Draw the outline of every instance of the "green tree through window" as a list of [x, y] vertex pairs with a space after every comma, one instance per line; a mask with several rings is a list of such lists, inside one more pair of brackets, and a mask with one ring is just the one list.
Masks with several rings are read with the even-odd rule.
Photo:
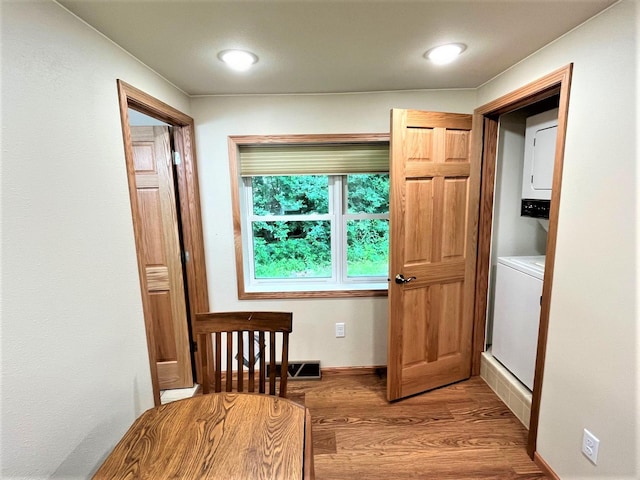
[[[294, 279], [325, 279], [334, 276], [337, 263], [343, 262], [336, 252], [340, 251], [345, 258], [346, 278], [365, 278], [386, 277], [388, 272], [388, 240], [389, 174], [354, 174], [341, 176], [314, 175], [266, 176], [251, 177], [251, 225], [254, 277], [259, 280]], [[346, 239], [346, 245], [339, 247], [342, 238]]]

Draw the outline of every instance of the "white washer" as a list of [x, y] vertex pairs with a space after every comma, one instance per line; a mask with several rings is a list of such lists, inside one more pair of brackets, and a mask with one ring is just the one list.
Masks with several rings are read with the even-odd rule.
[[535, 367], [541, 299], [544, 271], [545, 256], [518, 256], [516, 257], [499, 257], [496, 274], [492, 354], [498, 360], [532, 391]]

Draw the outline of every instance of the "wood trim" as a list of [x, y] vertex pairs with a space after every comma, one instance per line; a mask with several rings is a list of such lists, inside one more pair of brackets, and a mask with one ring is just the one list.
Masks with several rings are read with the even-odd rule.
[[[120, 110], [130, 197], [133, 219], [138, 209], [133, 166], [133, 152], [129, 125], [128, 108], [132, 108], [143, 113], [173, 125], [176, 132], [174, 139], [182, 160], [176, 167], [177, 177], [177, 192], [180, 204], [180, 225], [183, 237], [183, 245], [190, 255], [190, 260], [185, 264], [186, 275], [185, 279], [191, 326], [191, 319], [195, 318], [195, 313], [209, 310], [208, 292], [201, 213], [195, 146], [195, 137], [194, 120], [189, 116], [121, 80], [117, 80]], [[146, 287], [142, 267], [138, 261], [138, 267], [143, 295], [143, 310], [145, 321], [154, 400], [156, 406], [161, 405], [155, 354], [151, 347], [154, 343], [153, 327], [150, 318], [151, 309], [145, 298], [144, 292]], [[134, 233], [137, 245], [142, 237], [141, 226], [134, 221]], [[196, 372], [197, 381], [201, 381], [200, 372]]]
[[293, 299], [316, 298], [335, 298], [358, 297], [385, 297], [389, 295], [387, 290], [346, 290], [326, 291], [310, 291], [288, 292], [245, 292], [238, 289], [238, 299], [243, 300], [270, 299]]
[[245, 288], [243, 243], [242, 238], [242, 218], [240, 206], [240, 178], [238, 164], [240, 147], [249, 145], [282, 144], [328, 144], [351, 143], [389, 142], [389, 134], [306, 134], [302, 135], [237, 135], [228, 137], [228, 147], [233, 223], [233, 229], [238, 300], [276, 299], [331, 298], [387, 296], [387, 290], [349, 290], [327, 291], [275, 292], [247, 292]]
[[572, 69], [572, 64], [558, 69], [522, 87], [481, 106], [474, 110], [474, 114], [495, 117], [518, 109], [557, 94], [562, 83], [566, 80], [567, 71], [569, 76]]
[[[321, 378], [325, 376], [329, 377], [344, 376], [355, 376], [376, 375], [382, 377], [386, 375], [387, 369], [387, 365], [378, 365], [380, 366], [333, 367], [321, 368], [320, 373]], [[237, 370], [233, 370], [231, 374], [232, 382], [237, 382], [238, 373]], [[243, 371], [243, 380], [247, 382], [249, 381], [249, 376], [248, 371]], [[306, 380], [319, 380], [315, 378], [306, 379], [303, 376], [295, 379], [290, 379], [291, 381]], [[227, 376], [226, 372], [222, 372], [221, 377], [222, 382], [226, 381]], [[212, 382], [212, 391], [214, 385]]]
[[118, 79], [117, 82], [119, 89], [126, 95], [127, 101], [127, 106], [131, 108], [175, 126], [193, 125], [193, 119], [189, 116], [148, 94], [134, 87], [123, 81]]
[[389, 134], [384, 133], [378, 134], [305, 134], [283, 135], [237, 135], [229, 136], [229, 141], [238, 146], [273, 144], [333, 144], [352, 143], [389, 142]]
[[205, 253], [199, 188], [195, 147], [195, 135], [193, 119], [189, 125], [180, 126], [176, 136], [179, 140], [176, 146], [183, 161], [176, 167], [180, 205], [180, 215], [182, 223], [183, 242], [185, 249], [190, 253], [190, 259], [186, 264], [186, 268], [190, 318], [194, 319], [196, 313], [209, 311], [208, 283], [206, 272]]
[[545, 475], [553, 480], [560, 480], [560, 478], [547, 463], [536, 451], [533, 458], [533, 460], [535, 463]]
[[[136, 245], [142, 244], [142, 226], [135, 219], [139, 210], [138, 203], [137, 194], [135, 186], [135, 171], [133, 161], [133, 150], [128, 113], [128, 99], [126, 90], [118, 79], [118, 93], [121, 118], [121, 127], [123, 136], [131, 211], [133, 222], [134, 236]], [[156, 355], [155, 351], [152, 347], [155, 343], [155, 335], [153, 323], [151, 319], [151, 309], [146, 292], [148, 289], [146, 282], [146, 275], [145, 268], [138, 255], [136, 255], [141, 291], [141, 295], [147, 342], [147, 346], [154, 402], [155, 407], [161, 405]]]
[[[476, 153], [482, 149], [485, 136], [488, 133], [486, 123], [480, 115], [475, 114], [472, 116], [471, 151], [469, 156], [471, 171], [469, 193], [471, 201], [469, 210], [468, 229], [469, 234], [468, 244], [465, 254], [467, 259], [465, 277], [472, 280], [464, 284], [465, 305], [464, 318], [471, 319], [471, 338], [469, 343], [465, 343], [466, 350], [464, 352], [471, 364], [467, 374], [474, 375], [474, 353], [475, 337], [477, 329], [475, 319], [475, 303], [477, 296], [478, 269], [477, 268], [481, 228], [481, 193], [485, 188], [482, 172], [483, 158]], [[480, 364], [478, 360], [478, 375], [480, 371]]]
[[569, 64], [560, 79], [560, 91], [557, 140], [556, 145], [553, 180], [546, 254], [545, 268], [542, 297], [535, 372], [531, 411], [531, 417], [527, 450], [532, 459], [536, 451], [537, 437], [541, 397], [544, 374], [549, 321], [550, 304], [554, 272], [559, 214], [567, 123], [569, 105], [572, 70], [573, 64]]
[[478, 252], [475, 289], [475, 295], [472, 366], [471, 375], [480, 375], [481, 355], [485, 347], [486, 316], [488, 284], [488, 273], [490, 269], [490, 256], [485, 253], [490, 252], [491, 242], [493, 205], [495, 176], [495, 161], [497, 149], [498, 121], [481, 115], [474, 114], [475, 125], [483, 129], [483, 134], [478, 136], [478, 143], [474, 145], [474, 154], [475, 158], [481, 157], [483, 172], [481, 176], [481, 192], [479, 206], [478, 241]]
[[558, 141], [556, 145], [552, 194], [546, 255], [546, 264], [542, 299], [535, 374], [527, 452], [533, 458], [536, 451], [536, 445], [547, 338], [558, 223], [558, 219], [570, 87], [573, 64], [570, 64], [476, 109], [473, 114], [492, 121], [485, 123], [484, 152], [476, 147], [473, 153], [477, 158], [482, 157], [482, 177], [483, 185], [480, 202], [481, 208], [479, 228], [479, 239], [477, 265], [472, 372], [476, 375], [480, 368], [480, 356], [485, 346], [486, 299], [490, 260], [491, 213], [493, 209], [493, 181], [495, 177], [495, 151], [497, 147], [497, 127], [491, 122], [496, 122], [499, 115], [513, 111], [559, 93]]
[[[230, 176], [233, 223], [233, 232], [235, 256], [236, 275], [238, 299], [258, 299], [264, 297], [259, 297], [247, 296], [247, 292], [245, 292], [244, 265], [244, 257], [242, 235], [242, 217], [240, 207], [240, 187], [239, 183], [241, 180], [239, 174], [239, 149], [240, 145], [245, 145], [244, 141], [255, 137], [238, 137], [228, 136], [228, 149]], [[273, 298], [282, 298], [280, 297], [270, 297]]]

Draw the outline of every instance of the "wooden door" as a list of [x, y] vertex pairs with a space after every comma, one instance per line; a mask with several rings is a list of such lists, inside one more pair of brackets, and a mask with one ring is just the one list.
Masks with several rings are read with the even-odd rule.
[[185, 294], [178, 227], [175, 192], [172, 170], [170, 139], [168, 127], [131, 127], [135, 181], [138, 209], [136, 221], [141, 225], [142, 234], [141, 245], [137, 245], [138, 255], [144, 269], [146, 290], [150, 310], [153, 344], [157, 366], [159, 389], [192, 387], [193, 383], [190, 354]]
[[479, 165], [472, 165], [470, 158], [472, 115], [466, 115], [393, 109], [391, 118], [390, 211], [390, 260], [388, 366], [387, 394], [390, 401], [465, 379], [470, 376], [473, 321], [473, 311], [479, 181]]

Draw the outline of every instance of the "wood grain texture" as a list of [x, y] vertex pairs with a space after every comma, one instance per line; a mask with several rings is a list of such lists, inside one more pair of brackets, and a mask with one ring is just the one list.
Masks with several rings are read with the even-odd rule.
[[194, 122], [192, 118], [185, 124], [181, 124], [174, 129], [174, 143], [182, 161], [175, 167], [179, 195], [180, 217], [182, 224], [183, 244], [185, 250], [189, 252], [190, 260], [185, 263], [186, 277], [188, 288], [190, 315], [191, 319], [195, 318], [195, 313], [209, 310], [209, 295], [206, 271], [204, 239], [202, 227], [202, 221], [195, 142]]
[[481, 355], [485, 348], [486, 313], [487, 309], [488, 275], [490, 268], [490, 255], [493, 213], [493, 205], [495, 178], [495, 161], [497, 153], [498, 121], [481, 115], [474, 114], [474, 129], [482, 130], [483, 134], [478, 134], [478, 144], [473, 146], [472, 155], [482, 162], [482, 182], [479, 209], [478, 242], [477, 269], [475, 291], [473, 351], [472, 360], [472, 375], [480, 375]]
[[163, 389], [192, 387], [193, 383], [191, 365], [185, 287], [181, 254], [179, 226], [171, 154], [170, 135], [168, 127], [152, 126], [130, 126], [133, 149], [133, 159], [137, 179], [155, 177], [157, 186], [150, 187], [151, 182], [145, 181], [142, 185], [136, 184], [139, 212], [133, 221], [142, 227], [143, 242], [136, 245], [138, 260], [144, 264], [147, 275], [147, 295], [150, 295], [152, 308], [151, 314], [155, 333], [155, 347], [157, 352], [159, 388]]
[[[129, 478], [152, 479], [263, 479], [303, 479], [303, 467], [313, 472], [313, 459], [305, 449], [305, 442], [312, 445], [311, 432], [305, 430], [307, 420], [305, 407], [285, 399], [263, 395], [225, 393], [198, 396], [160, 406], [145, 412], [131, 427], [94, 476], [95, 479], [122, 479]], [[311, 464], [304, 466], [305, 455]], [[312, 474], [306, 474], [304, 478], [313, 478]]]
[[473, 309], [476, 263], [477, 213], [480, 169], [478, 161], [470, 158], [472, 116], [459, 114], [392, 109], [390, 183], [390, 277], [400, 274], [413, 281], [402, 284], [392, 282], [389, 286], [389, 311], [388, 360], [389, 368], [388, 399], [393, 400], [468, 378], [471, 368]]
[[304, 404], [310, 410], [313, 427], [315, 473], [318, 480], [349, 479], [388, 480], [442, 479], [469, 480], [489, 479], [498, 480], [530, 480], [547, 478], [534, 462], [529, 459], [525, 449], [527, 434], [521, 423], [479, 377], [389, 404], [385, 398], [386, 377], [374, 374], [325, 376], [321, 380], [290, 381], [289, 398]]
[[156, 265], [152, 266], [147, 266], [146, 269], [148, 288], [149, 291], [162, 291], [169, 290], [170, 286], [168, 268], [163, 265]]
[[473, 113], [488, 116], [496, 116], [510, 112], [557, 94], [561, 91], [561, 84], [570, 79], [573, 64], [569, 64], [554, 71], [540, 78], [475, 109]]
[[373, 142], [384, 143], [389, 141], [389, 134], [372, 134], [307, 134], [285, 135], [234, 135], [229, 137], [230, 141], [237, 146], [244, 145], [285, 144], [320, 144], [343, 143], [364, 143]]
[[[266, 393], [265, 384], [267, 379], [266, 372], [266, 358], [268, 354], [268, 365], [270, 369], [268, 378], [269, 394], [286, 397], [288, 374], [281, 375], [276, 383], [276, 335], [281, 337], [280, 367], [282, 372], [288, 372], [288, 338], [292, 330], [293, 320], [291, 312], [259, 312], [213, 312], [197, 314], [193, 326], [193, 331], [198, 343], [198, 359], [203, 373], [202, 390], [207, 395], [213, 385], [213, 391], [220, 392], [224, 376], [226, 391], [245, 391], [244, 386], [246, 382], [248, 392], [255, 392], [254, 366], [247, 370], [245, 383], [244, 362], [244, 337], [246, 333], [249, 344], [253, 345], [256, 333], [258, 336], [259, 361], [258, 376], [259, 393]], [[226, 338], [226, 356], [224, 374], [221, 351], [223, 334]], [[250, 365], [253, 357], [251, 354], [248, 358]], [[210, 340], [213, 334], [215, 343]], [[268, 336], [268, 349], [265, 340]], [[236, 359], [234, 371], [234, 358]]]
[[560, 480], [560, 477], [556, 474], [542, 457], [536, 452], [534, 455], [534, 461], [539, 468], [552, 480]]
[[[136, 177], [134, 165], [134, 154], [128, 115], [128, 109], [130, 105], [130, 95], [134, 94], [127, 84], [118, 79], [117, 84], [119, 105], [127, 175], [132, 218], [135, 219], [139, 209], [136, 187]], [[138, 257], [137, 265], [140, 283], [145, 330], [154, 402], [156, 406], [161, 404], [156, 355], [154, 346], [156, 337], [152, 319], [152, 307], [146, 294], [148, 290], [146, 282], [146, 275], [145, 266]], [[135, 245], [140, 245], [143, 240], [142, 226], [133, 219]]]

